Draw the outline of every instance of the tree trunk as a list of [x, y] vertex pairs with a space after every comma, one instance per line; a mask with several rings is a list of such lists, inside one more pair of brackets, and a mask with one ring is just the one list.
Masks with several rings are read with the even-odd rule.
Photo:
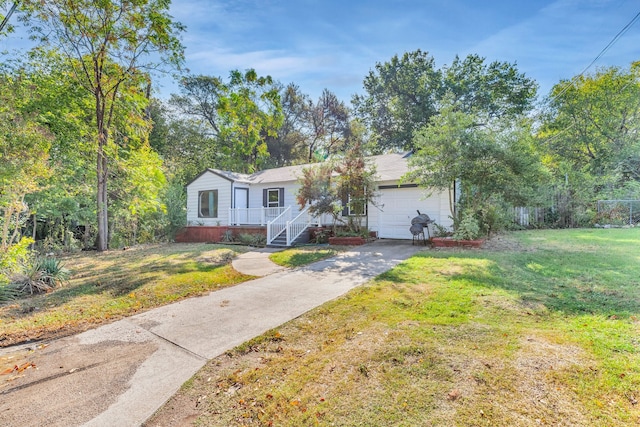
[[102, 106], [102, 99], [98, 94], [96, 97], [96, 114], [98, 133], [97, 168], [97, 224], [98, 230], [97, 251], [104, 251], [108, 249], [108, 229], [107, 180], [108, 172], [107, 168], [108, 164], [105, 150], [107, 143], [108, 137], [104, 122], [104, 116], [105, 112]]

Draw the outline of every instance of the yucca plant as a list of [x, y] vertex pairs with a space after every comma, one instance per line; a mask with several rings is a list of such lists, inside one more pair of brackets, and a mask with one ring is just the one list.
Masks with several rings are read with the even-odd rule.
[[16, 287], [9, 283], [9, 281], [6, 276], [0, 273], [0, 305], [13, 300], [18, 297], [20, 292]]
[[39, 258], [36, 263], [37, 267], [43, 274], [43, 279], [52, 287], [63, 285], [68, 281], [70, 274], [69, 270], [65, 268], [61, 260], [51, 257]]
[[11, 279], [12, 285], [22, 293], [27, 293], [32, 295], [38, 293], [48, 292], [57, 286], [65, 283], [69, 277], [69, 270], [64, 267], [61, 261], [55, 258], [37, 258], [33, 264], [25, 268], [23, 272], [14, 274]]

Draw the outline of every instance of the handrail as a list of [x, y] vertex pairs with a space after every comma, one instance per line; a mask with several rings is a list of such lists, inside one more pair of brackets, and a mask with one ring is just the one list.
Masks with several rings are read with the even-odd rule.
[[256, 208], [229, 208], [229, 225], [266, 225], [268, 222], [282, 214], [287, 209], [284, 207], [260, 207]]
[[271, 244], [275, 238], [282, 233], [282, 231], [286, 229], [288, 221], [291, 217], [291, 206], [289, 206], [279, 215], [274, 219], [267, 224], [267, 245]]
[[310, 207], [307, 207], [299, 213], [297, 217], [292, 220], [287, 222], [286, 225], [287, 246], [291, 246], [292, 242], [304, 232], [308, 228], [311, 223], [311, 216], [308, 212]]

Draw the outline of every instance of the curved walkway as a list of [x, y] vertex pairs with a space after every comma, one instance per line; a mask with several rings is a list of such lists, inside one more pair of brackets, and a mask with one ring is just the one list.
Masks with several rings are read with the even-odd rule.
[[234, 269], [243, 274], [261, 277], [276, 273], [287, 269], [274, 263], [269, 258], [269, 254], [283, 250], [279, 248], [260, 248], [239, 255], [232, 260], [232, 265]]
[[[74, 336], [52, 341], [45, 347], [35, 346], [0, 350], [0, 357], [11, 357], [22, 351], [27, 361], [38, 367], [24, 372], [24, 377], [0, 388], [0, 426], [46, 425], [51, 426], [140, 426], [209, 360], [328, 301], [336, 298], [394, 266], [422, 249], [406, 241], [384, 241], [380, 240], [301, 268], [281, 271], [200, 297], [192, 298], [145, 312]], [[245, 259], [256, 264], [264, 255], [252, 259], [250, 254]]]

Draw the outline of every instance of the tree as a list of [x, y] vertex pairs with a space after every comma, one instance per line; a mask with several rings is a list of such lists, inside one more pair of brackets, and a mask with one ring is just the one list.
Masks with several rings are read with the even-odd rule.
[[187, 76], [181, 80], [181, 93], [172, 95], [171, 102], [180, 112], [206, 126], [209, 135], [215, 143], [215, 149], [222, 154], [216, 167], [244, 172], [252, 172], [259, 169], [268, 159], [266, 138], [275, 136], [277, 130], [282, 123], [282, 112], [278, 89], [270, 76], [261, 77], [251, 68], [244, 73], [237, 70], [231, 71], [228, 83], [218, 77], [204, 76]]
[[24, 197], [37, 191], [42, 183], [49, 175], [51, 171], [48, 160], [52, 137], [46, 128], [39, 124], [37, 118], [24, 112], [24, 105], [31, 97], [29, 80], [18, 76], [14, 77], [3, 75], [0, 79], [0, 162], [1, 166], [0, 171], [0, 256], [8, 251], [11, 246], [17, 244], [22, 238], [22, 225], [30, 212]]
[[325, 158], [340, 151], [344, 150], [350, 132], [349, 111], [345, 104], [337, 98], [334, 94], [325, 88], [315, 105], [309, 100], [306, 107], [303, 112], [304, 122], [303, 132], [306, 137], [307, 161], [312, 162], [317, 155]]
[[352, 132], [349, 148], [342, 158], [335, 158], [304, 169], [300, 181], [300, 187], [297, 194], [297, 202], [303, 208], [308, 204], [310, 213], [315, 216], [331, 215], [333, 219], [334, 229], [338, 222], [345, 224], [351, 232], [358, 234], [364, 231], [361, 221], [366, 215], [366, 209], [369, 204], [375, 204], [376, 199], [375, 188], [376, 171], [374, 166], [365, 158], [359, 123], [353, 123], [354, 132]]
[[535, 98], [537, 86], [533, 80], [518, 72], [515, 65], [502, 62], [485, 63], [485, 59], [475, 55], [469, 55], [463, 61], [456, 57], [451, 66], [437, 69], [433, 58], [426, 52], [419, 50], [406, 53], [401, 57], [395, 56], [387, 63], [378, 63], [365, 79], [363, 83], [366, 94], [354, 96], [353, 101], [356, 113], [370, 128], [377, 142], [377, 151], [396, 149], [410, 150], [414, 148], [413, 136], [416, 131], [428, 124], [431, 119], [439, 113], [447, 98], [453, 97], [455, 108], [463, 112], [472, 113], [480, 119], [514, 117], [530, 109]]
[[[39, 22], [31, 28], [44, 42], [54, 44], [66, 57], [75, 81], [91, 95], [94, 114], [95, 138], [97, 227], [98, 231], [97, 250], [106, 250], [108, 246], [108, 197], [109, 159], [115, 155], [117, 150], [113, 137], [116, 113], [138, 122], [142, 118], [146, 99], [144, 90], [149, 83], [149, 72], [160, 69], [161, 63], [178, 65], [182, 62], [183, 48], [177, 36], [184, 27], [172, 21], [168, 13], [169, 0], [110, 0], [96, 1], [82, 0], [70, 2], [63, 0], [49, 0], [45, 2], [33, 1], [34, 16]], [[127, 144], [127, 138], [122, 138], [118, 143]]]
[[275, 135], [268, 137], [266, 141], [269, 154], [269, 159], [265, 165], [268, 167], [279, 167], [307, 162], [307, 137], [304, 132], [306, 121], [307, 108], [310, 103], [309, 96], [301, 92], [299, 86], [291, 83], [285, 87], [280, 88], [280, 95], [283, 119], [282, 124]]
[[615, 67], [598, 70], [594, 75], [580, 75], [568, 81], [564, 80], [555, 85], [547, 102], [549, 109], [540, 136], [542, 142], [557, 161], [569, 162], [573, 168], [586, 172], [599, 179], [601, 186], [610, 181], [618, 187], [631, 180], [640, 181], [640, 143], [637, 138], [637, 134], [640, 129], [640, 63], [634, 63], [628, 71]]
[[530, 126], [524, 118], [514, 123], [511, 119], [492, 120], [491, 126], [477, 124], [482, 121], [477, 115], [461, 111], [453, 100], [449, 99], [449, 104], [443, 106], [440, 114], [431, 118], [429, 124], [416, 133], [414, 140], [416, 152], [409, 162], [411, 169], [408, 177], [411, 181], [430, 189], [449, 190], [451, 214], [458, 213], [453, 205], [454, 201], [451, 193], [455, 182], [460, 182], [463, 208], [479, 215], [494, 201], [503, 200], [519, 206], [525, 205], [543, 176], [544, 170], [535, 151]]

